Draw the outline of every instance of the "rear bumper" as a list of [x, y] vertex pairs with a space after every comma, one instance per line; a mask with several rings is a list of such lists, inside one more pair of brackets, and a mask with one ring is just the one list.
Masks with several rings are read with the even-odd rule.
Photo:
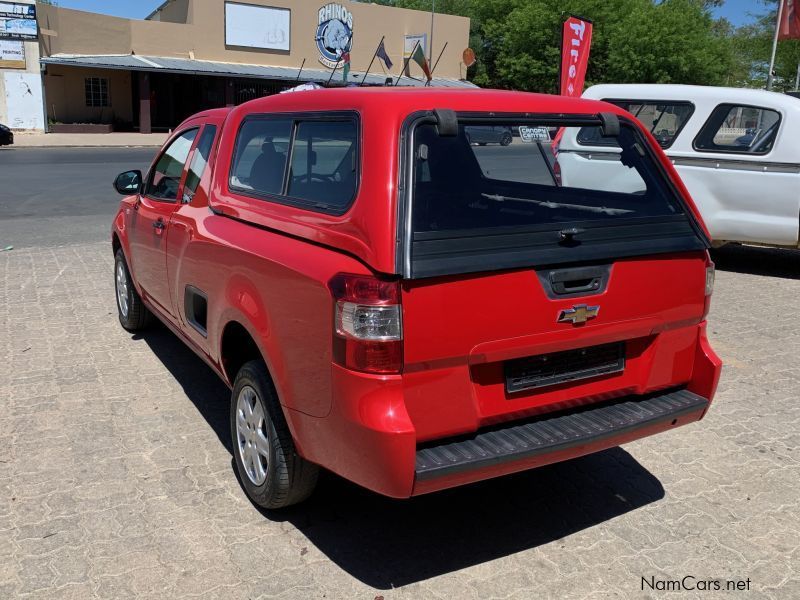
[[595, 452], [685, 424], [699, 420], [708, 408], [711, 401], [686, 390], [679, 390], [641, 397], [629, 397], [615, 402], [589, 406], [581, 410], [545, 416], [522, 423], [516, 422], [453, 440], [440, 441], [417, 450], [416, 457], [414, 495], [540, 466]]
[[326, 418], [311, 417], [289, 409], [287, 416], [300, 453], [306, 458], [364, 487], [391, 497], [406, 498], [565, 460], [619, 445], [699, 420], [703, 417], [713, 398], [721, 372], [721, 363], [708, 344], [703, 323], [698, 326], [690, 381], [677, 381], [667, 390], [626, 396], [560, 412], [552, 412], [481, 428], [463, 435], [420, 442], [413, 423], [406, 410], [405, 401], [409, 393], [429, 393], [424, 385], [411, 392], [404, 388], [403, 375], [378, 376], [355, 373], [332, 365], [332, 410]]

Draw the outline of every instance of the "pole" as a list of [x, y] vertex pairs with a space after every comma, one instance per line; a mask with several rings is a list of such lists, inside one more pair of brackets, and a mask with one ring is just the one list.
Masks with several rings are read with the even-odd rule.
[[798, 64], [798, 66], [795, 84], [795, 89], [796, 91], [800, 91], [800, 64]]
[[776, 24], [773, 42], [766, 89], [768, 90], [772, 90], [774, 78], [773, 72], [775, 64], [778, 42], [780, 26], [782, 18], [784, 4], [784, 0], [779, 0]]
[[298, 82], [302, 73], [306, 59], [304, 58], [303, 58], [300, 69], [299, 71], [296, 79], [295, 82]]
[[436, 68], [448, 44], [448, 42], [446, 42], [438, 56], [437, 60], [433, 65], [431, 69], [431, 80], [427, 82], [426, 81], [426, 86], [429, 86]]
[[418, 39], [413, 47], [411, 52], [408, 57], [404, 58], [403, 66], [399, 75], [395, 82], [394, 87], [396, 87], [402, 77], [403, 72], [404, 73], [407, 66], [416, 49], [419, 44], [419, 40]]
[[432, 54], [434, 31], [434, 26], [435, 4], [435, 0], [432, 0], [431, 20], [430, 37], [430, 42], [428, 56], [429, 64], [432, 60]]
[[372, 58], [366, 71], [363, 76], [362, 80], [359, 84], [359, 87], [363, 85], [366, 80], [368, 74], [375, 59], [377, 55], [377, 51], [381, 46], [384, 40], [385, 36], [382, 36], [381, 40], [376, 48]]

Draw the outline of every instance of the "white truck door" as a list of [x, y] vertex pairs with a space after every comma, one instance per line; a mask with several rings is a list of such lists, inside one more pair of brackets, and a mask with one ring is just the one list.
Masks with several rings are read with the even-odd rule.
[[797, 246], [800, 224], [800, 165], [780, 162], [775, 159], [780, 153], [775, 151], [781, 139], [782, 118], [778, 111], [765, 108], [720, 104], [712, 112], [693, 141], [693, 152], [668, 152], [703, 217], [714, 241], [736, 241], [788, 246]]

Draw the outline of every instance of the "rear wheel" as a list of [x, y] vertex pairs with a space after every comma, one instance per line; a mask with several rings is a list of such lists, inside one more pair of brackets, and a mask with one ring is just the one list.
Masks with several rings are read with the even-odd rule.
[[131, 332], [137, 331], [145, 328], [149, 320], [149, 313], [133, 284], [124, 254], [121, 248], [115, 253], [115, 287], [119, 321], [123, 328]]
[[512, 140], [512, 136], [510, 132], [505, 132], [501, 138], [500, 144], [503, 146], [507, 146], [511, 144]]
[[249, 498], [257, 505], [267, 509], [278, 509], [303, 501], [312, 493], [316, 485], [319, 468], [298, 455], [265, 365], [262, 361], [250, 361], [241, 368], [235, 379], [231, 404], [231, 432], [234, 448], [234, 459], [241, 482]]

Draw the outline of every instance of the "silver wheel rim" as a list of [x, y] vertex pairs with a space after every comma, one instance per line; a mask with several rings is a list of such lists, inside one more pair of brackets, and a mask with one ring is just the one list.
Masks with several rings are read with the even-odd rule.
[[239, 393], [237, 400], [236, 416], [237, 447], [242, 465], [250, 482], [257, 486], [262, 485], [266, 479], [269, 457], [269, 442], [264, 411], [261, 403], [255, 390], [249, 386], [244, 386]]
[[119, 310], [123, 318], [127, 318], [129, 309], [129, 299], [128, 282], [124, 266], [122, 262], [118, 260], [116, 267], [116, 274], [115, 278], [116, 284], [116, 291]]

